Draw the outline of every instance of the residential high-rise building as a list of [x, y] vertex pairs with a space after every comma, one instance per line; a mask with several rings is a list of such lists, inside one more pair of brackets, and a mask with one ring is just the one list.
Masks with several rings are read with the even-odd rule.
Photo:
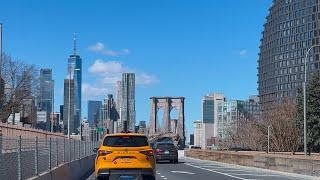
[[[77, 127], [79, 126], [78, 123], [75, 122], [75, 106], [74, 99], [75, 101], [74, 92], [74, 80], [72, 79], [65, 79], [64, 82], [64, 97], [63, 116], [63, 125], [64, 133], [67, 134], [68, 134], [68, 126], [69, 126], [70, 130], [69, 135], [70, 135], [73, 133], [77, 134]], [[68, 121], [70, 124], [68, 125]]]
[[139, 124], [139, 131], [138, 132], [142, 134], [146, 134], [147, 132], [147, 128], [146, 121], [140, 121]]
[[135, 107], [135, 74], [133, 73], [124, 73], [122, 74], [121, 91], [121, 118], [120, 129], [124, 130], [126, 125], [127, 130], [130, 131], [134, 132], [135, 128], [135, 120], [136, 116]]
[[89, 100], [88, 103], [88, 122], [90, 126], [91, 127], [95, 127], [93, 126], [97, 125], [100, 120], [100, 113], [101, 115], [100, 111], [102, 107], [102, 103], [101, 101], [97, 101]]
[[190, 138], [189, 145], [194, 145], [194, 134], [190, 134]]
[[[273, 105], [272, 103], [280, 101], [284, 98], [295, 101], [297, 94], [297, 89], [301, 87], [304, 80], [304, 59], [308, 49], [314, 45], [319, 45], [320, 29], [320, 23], [318, 14], [320, 13], [319, 2], [314, 0], [307, 1], [303, 0], [273, 0], [272, 6], [269, 9], [269, 14], [264, 25], [264, 30], [262, 34], [258, 64], [258, 87], [259, 95], [263, 110]], [[320, 47], [318, 46], [311, 49], [307, 59], [307, 79], [310, 79], [311, 74], [320, 68], [320, 62], [319, 57]]]
[[69, 56], [68, 63], [68, 76], [73, 80], [74, 84], [74, 88], [72, 92], [73, 92], [74, 96], [74, 122], [75, 128], [79, 128], [81, 119], [81, 100], [82, 94], [81, 96], [82, 80], [82, 60], [80, 56], [78, 54], [77, 56], [76, 47], [76, 39], [74, 36], [74, 43], [73, 54]]
[[51, 128], [53, 132], [61, 132], [61, 128], [59, 122], [60, 117], [60, 113], [58, 112], [53, 112], [50, 114]]
[[37, 119], [36, 121], [37, 115], [37, 110], [35, 101], [35, 97], [31, 96], [30, 96], [23, 99], [22, 102], [20, 110], [20, 121], [24, 123], [25, 124], [29, 124], [33, 126], [34, 127], [36, 127]]
[[122, 84], [121, 86], [122, 81], [117, 81], [116, 84], [116, 105], [117, 111], [119, 115], [119, 117], [117, 121], [117, 131], [120, 132], [122, 131], [122, 126], [121, 128], [122, 123], [121, 114], [121, 104], [122, 100], [121, 102], [122, 94], [121, 92], [122, 88]]
[[117, 132], [117, 126], [116, 124], [119, 117], [116, 107], [116, 104], [113, 98], [113, 95], [109, 93], [107, 99], [104, 100], [103, 109], [104, 109], [103, 114], [103, 127], [105, 127], [109, 133], [113, 133]]
[[198, 120], [194, 122], [194, 146], [202, 147], [202, 140], [203, 132], [202, 125], [202, 121]]
[[50, 131], [51, 124], [50, 115], [52, 111], [53, 113], [54, 101], [54, 82], [52, 78], [52, 69], [41, 69], [40, 72], [40, 91], [38, 99], [38, 109], [41, 111], [45, 111], [47, 112], [46, 125], [46, 130], [49, 131]]
[[59, 122], [62, 122], [63, 124], [63, 113], [64, 105], [60, 105], [60, 117]]
[[218, 103], [223, 102], [224, 102], [226, 98], [225, 97], [222, 93], [213, 93], [203, 97], [202, 102], [202, 125], [203, 133], [201, 141], [202, 141], [202, 148], [204, 149], [208, 146], [212, 146], [212, 139], [217, 137], [218, 128], [217, 124], [218, 114]]
[[218, 123], [217, 121], [218, 129], [218, 138], [220, 139], [224, 139], [229, 138], [230, 133], [234, 131], [236, 131], [241, 127], [246, 127], [247, 123], [250, 121], [256, 121], [260, 120], [261, 110], [261, 106], [259, 102], [256, 97], [257, 96], [252, 96], [247, 100], [231, 100], [223, 102], [218, 103]]

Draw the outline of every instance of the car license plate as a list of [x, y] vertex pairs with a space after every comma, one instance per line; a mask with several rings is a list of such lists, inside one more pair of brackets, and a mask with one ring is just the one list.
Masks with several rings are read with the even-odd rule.
[[120, 180], [132, 180], [135, 178], [131, 175], [121, 175], [120, 178]]
[[166, 149], [165, 154], [169, 154], [169, 150], [168, 152]]
[[126, 163], [130, 162], [132, 160], [129, 158], [122, 158], [122, 160]]

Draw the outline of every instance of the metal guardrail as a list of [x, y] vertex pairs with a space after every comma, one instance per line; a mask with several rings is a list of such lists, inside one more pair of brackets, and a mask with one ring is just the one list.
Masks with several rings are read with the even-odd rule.
[[38, 175], [62, 164], [83, 158], [94, 154], [93, 149], [98, 146], [98, 142], [88, 141], [82, 141], [70, 139], [60, 138], [40, 138], [36, 137], [34, 138], [12, 137], [0, 136], [0, 179], [27, 179]]

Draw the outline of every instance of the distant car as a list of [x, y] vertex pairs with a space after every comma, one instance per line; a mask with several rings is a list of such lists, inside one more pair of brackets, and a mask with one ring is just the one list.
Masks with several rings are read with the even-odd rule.
[[155, 180], [155, 161], [154, 152], [151, 148], [148, 142], [148, 138], [144, 135], [131, 133], [120, 133], [116, 134], [106, 135], [99, 149], [94, 149], [97, 153], [95, 164], [95, 174], [97, 179], [125, 179], [136, 179], [141, 176], [144, 180]]
[[163, 142], [159, 142], [154, 145], [155, 157], [157, 162], [160, 161], [165, 161], [163, 160], [170, 161], [172, 163], [178, 163], [178, 150], [176, 146], [172, 143]]

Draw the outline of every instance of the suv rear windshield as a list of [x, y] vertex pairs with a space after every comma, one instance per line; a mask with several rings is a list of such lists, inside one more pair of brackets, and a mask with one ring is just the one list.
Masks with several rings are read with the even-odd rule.
[[143, 136], [109, 136], [104, 139], [103, 146], [116, 147], [136, 147], [149, 146], [147, 137]]
[[165, 149], [171, 150], [176, 148], [175, 147], [174, 144], [168, 144], [170, 143], [166, 144], [157, 144], [157, 148], [160, 149], [164, 150]]

